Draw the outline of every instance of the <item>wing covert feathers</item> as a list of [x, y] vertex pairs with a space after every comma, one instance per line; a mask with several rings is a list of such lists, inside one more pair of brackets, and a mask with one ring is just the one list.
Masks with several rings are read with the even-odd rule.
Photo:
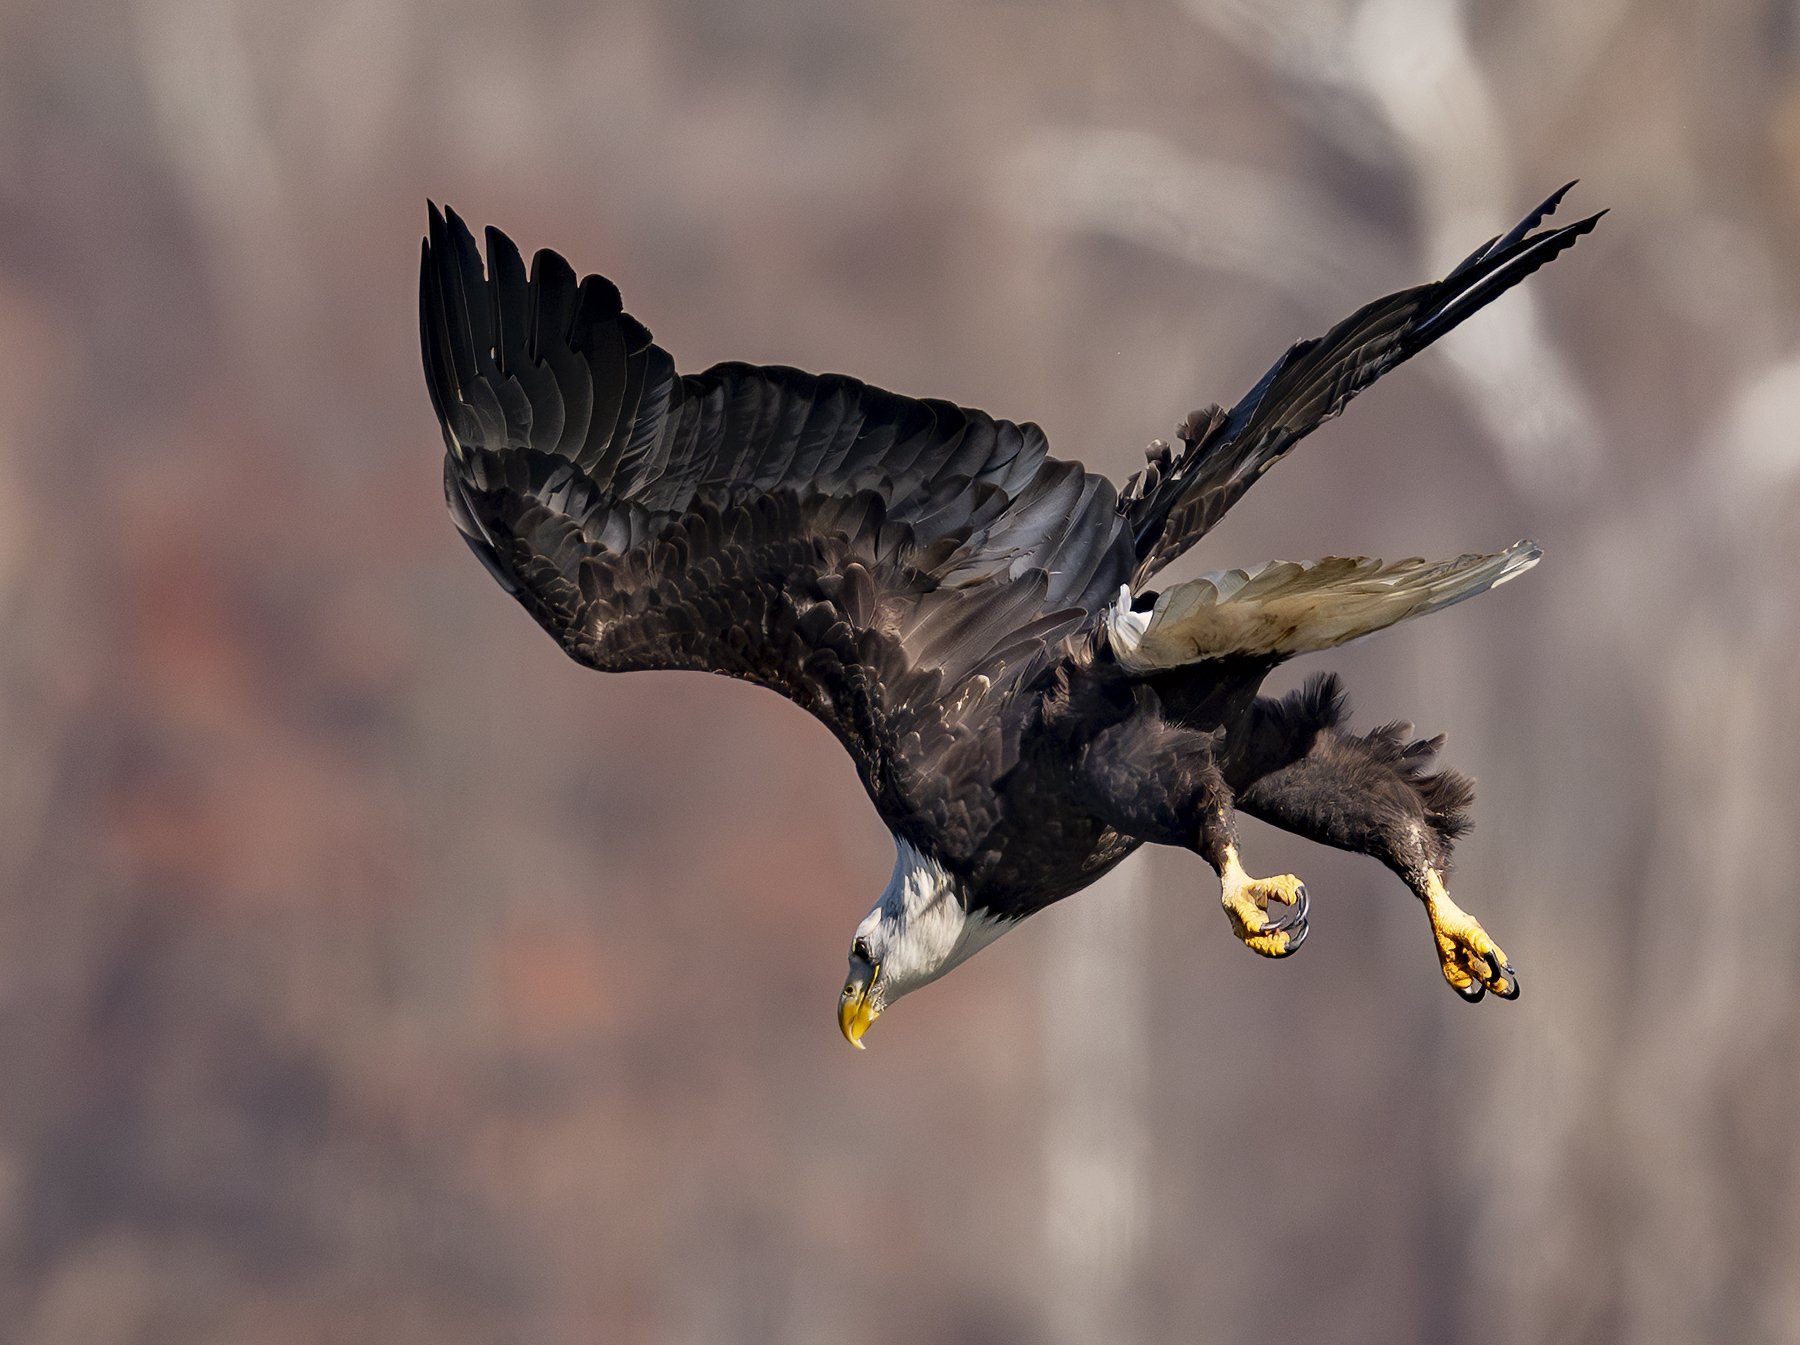
[[1392, 294], [1362, 308], [1319, 339], [1296, 343], [1229, 413], [1215, 407], [1194, 413], [1179, 431], [1184, 443], [1179, 455], [1163, 450], [1121, 491], [1119, 508], [1128, 521], [1138, 563], [1131, 583], [1135, 589], [1201, 538], [1269, 467], [1319, 424], [1336, 415], [1358, 393], [1531, 274], [1592, 230], [1604, 211], [1562, 228], [1532, 233], [1574, 183], [1555, 192], [1512, 231], [1475, 251], [1441, 281]]
[[421, 263], [420, 316], [425, 378], [445, 436], [445, 497], [458, 529], [488, 569], [576, 659], [607, 671], [677, 667], [726, 673], [767, 685], [819, 715], [849, 747], [877, 792], [897, 753], [964, 732], [975, 702], [953, 693], [966, 682], [998, 696], [1046, 661], [1063, 638], [1090, 624], [1135, 563], [1110, 482], [1050, 456], [1041, 430], [940, 401], [906, 398], [842, 376], [730, 362], [684, 377], [604, 277], [577, 277], [560, 255], [540, 250], [529, 264], [499, 230], [486, 230], [486, 262], [462, 219], [433, 205]]
[[1142, 674], [1228, 656], [1281, 659], [1333, 647], [1377, 632], [1405, 620], [1437, 611], [1504, 583], [1533, 566], [1542, 554], [1533, 542], [1522, 541], [1502, 552], [1434, 563], [1413, 559], [1390, 563], [1364, 558], [1329, 558], [1303, 563], [1272, 561], [1251, 570], [1238, 569], [1208, 575], [1163, 591], [1149, 612], [1131, 613], [1128, 590], [1107, 613], [1109, 635], [1118, 661], [1131, 673]]

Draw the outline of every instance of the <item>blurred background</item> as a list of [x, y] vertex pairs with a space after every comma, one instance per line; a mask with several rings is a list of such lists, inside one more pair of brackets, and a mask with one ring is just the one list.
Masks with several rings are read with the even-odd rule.
[[[581, 1342], [1723, 1342], [1800, 1342], [1800, 736], [1792, 680], [1800, 643], [1800, 7], [1791, 0], [774, 0], [447, 0], [10, 0], [0, 7], [0, 1339], [22, 1343]], [[1383, 869], [1247, 824], [1250, 869], [1306, 876], [1316, 915], [1303, 956], [1270, 965], [1229, 936], [1211, 873], [1191, 854], [1150, 854], [897, 1007], [853, 1053], [833, 1022], [849, 934], [887, 880], [893, 849], [827, 730], [770, 693], [694, 674], [604, 678], [570, 664], [466, 553], [442, 509], [439, 436], [420, 377], [414, 293], [427, 196], [609, 276], [685, 370], [732, 358], [828, 369], [1042, 423], [1056, 451], [1122, 479], [1192, 406], [1236, 399], [1283, 350], [1384, 291], [1430, 278], [1574, 176], [1563, 218], [1611, 207], [1597, 233], [1307, 441], [1179, 571], [1333, 554], [1449, 556], [1536, 536], [1546, 561], [1504, 591], [1272, 678], [1278, 692], [1325, 666], [1347, 675], [1360, 727], [1411, 718], [1482, 786], [1453, 889], [1521, 968], [1523, 1000], [1465, 1007], [1441, 983], [1422, 911]]]

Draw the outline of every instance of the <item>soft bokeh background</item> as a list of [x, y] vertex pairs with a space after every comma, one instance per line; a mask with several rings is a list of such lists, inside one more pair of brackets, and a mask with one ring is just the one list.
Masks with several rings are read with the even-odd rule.
[[[534, 0], [514, 5], [414, 0], [8, 0], [0, 24], [0, 1338], [21, 1343], [565, 1342], [1800, 1342], [1800, 913], [1794, 672], [1800, 649], [1800, 7], [1791, 0], [971, 0]], [[1483, 788], [1455, 887], [1522, 968], [1524, 999], [1467, 1009], [1442, 986], [1417, 904], [1378, 867], [1251, 827], [1252, 869], [1306, 875], [1317, 915], [1304, 955], [1274, 966], [1236, 946], [1195, 857], [1160, 854], [1022, 930], [885, 1018], [858, 1055], [832, 1017], [849, 933], [887, 878], [892, 848], [827, 731], [769, 693], [697, 675], [603, 678], [568, 663], [467, 555], [445, 516], [413, 309], [426, 196], [609, 275], [685, 369], [731, 357], [837, 370], [1044, 424], [1057, 451], [1122, 478], [1191, 406], [1237, 397], [1282, 350], [1382, 291], [1426, 278], [1577, 175], [1571, 210], [1614, 212], [1572, 254], [1353, 406], [1250, 495], [1185, 572], [1282, 556], [1452, 554], [1536, 535], [1546, 562], [1505, 591], [1273, 679], [1340, 667], [1364, 725], [1415, 718]]]

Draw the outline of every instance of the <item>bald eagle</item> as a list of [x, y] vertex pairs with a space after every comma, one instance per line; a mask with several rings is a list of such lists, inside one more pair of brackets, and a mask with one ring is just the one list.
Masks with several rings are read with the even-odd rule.
[[1155, 592], [1153, 576], [1205, 535], [1265, 470], [1363, 389], [1575, 243], [1601, 216], [1541, 231], [1567, 186], [1438, 281], [1377, 299], [1319, 338], [1294, 344], [1235, 406], [1194, 411], [1123, 488], [1050, 454], [1042, 431], [947, 402], [896, 395], [844, 376], [730, 362], [684, 377], [603, 276], [581, 278], [555, 251], [538, 251], [529, 269], [504, 233], [486, 230], [486, 266], [464, 221], [431, 205], [420, 276], [425, 379], [446, 440], [445, 493], [455, 524], [485, 567], [577, 661], [603, 671], [703, 669], [767, 686], [819, 717], [844, 745], [898, 852], [890, 882], [853, 934], [838, 1023], [853, 1046], [887, 1006], [956, 966], [1026, 917], [1088, 886], [1146, 842], [1188, 848], [1216, 870], [1231, 931], [1262, 957], [1290, 957], [1307, 937], [1308, 892], [1294, 875], [1252, 879], [1240, 861], [1234, 810], [1387, 864], [1424, 904], [1444, 979], [1464, 1000], [1517, 997], [1520, 981], [1499, 946], [1450, 897], [1443, 882], [1473, 794], [1468, 778], [1431, 766], [1443, 739], [1412, 740], [1410, 724], [1351, 733], [1342, 689], [1330, 674], [1279, 700], [1257, 695], [1275, 666], [1440, 609], [1513, 579], [1540, 557], [1532, 542], [1441, 562], [1331, 558], [1225, 570]]

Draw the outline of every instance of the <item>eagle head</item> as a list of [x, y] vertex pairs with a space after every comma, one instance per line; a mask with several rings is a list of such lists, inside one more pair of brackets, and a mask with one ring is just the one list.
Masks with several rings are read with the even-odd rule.
[[849, 970], [839, 1003], [839, 1023], [846, 1040], [863, 1050], [862, 1037], [873, 1020], [899, 998], [945, 974], [1013, 925], [1014, 920], [972, 907], [967, 885], [938, 860], [896, 836], [897, 859], [890, 881], [877, 903], [857, 927], [849, 955]]

